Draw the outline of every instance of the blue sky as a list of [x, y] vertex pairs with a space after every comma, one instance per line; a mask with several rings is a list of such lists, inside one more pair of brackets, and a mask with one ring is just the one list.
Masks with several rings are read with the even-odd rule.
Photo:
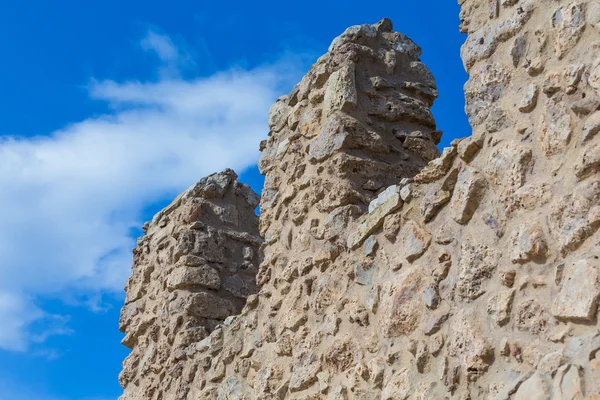
[[0, 3], [0, 108], [0, 322], [0, 399], [25, 400], [115, 400], [121, 392], [116, 378], [128, 350], [119, 344], [122, 336], [117, 327], [124, 282], [129, 273], [131, 253], [140, 226], [173, 197], [201, 177], [229, 166], [237, 170], [242, 179], [259, 191], [263, 182], [254, 165], [258, 157], [258, 142], [267, 135], [266, 117], [270, 104], [280, 95], [288, 92], [335, 37], [350, 25], [376, 22], [385, 16], [393, 19], [395, 29], [407, 34], [424, 49], [422, 58], [436, 76], [440, 93], [434, 112], [439, 128], [446, 132], [441, 144], [446, 147], [452, 139], [469, 135], [462, 90], [466, 77], [458, 52], [465, 37], [458, 32], [458, 6], [451, 1], [411, 0], [388, 2], [343, 1], [264, 2], [138, 1], [23, 0]]

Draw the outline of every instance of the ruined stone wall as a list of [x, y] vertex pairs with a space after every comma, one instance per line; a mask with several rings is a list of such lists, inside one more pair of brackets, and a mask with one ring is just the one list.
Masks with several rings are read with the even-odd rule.
[[[273, 106], [269, 118], [271, 134], [262, 145], [263, 155], [259, 165], [266, 178], [261, 204], [262, 261], [257, 276], [260, 292], [249, 297], [242, 311], [200, 342], [192, 342], [181, 352], [182, 370], [147, 399], [237, 399], [600, 399], [600, 335], [597, 318], [600, 280], [600, 1], [573, 2], [552, 0], [466, 0], [461, 3], [461, 30], [469, 34], [461, 54], [470, 78], [465, 87], [466, 110], [473, 128], [473, 136], [455, 141], [438, 158], [434, 146], [440, 138], [429, 109], [436, 95], [434, 79], [418, 58], [421, 50], [405, 36], [392, 32], [390, 22], [352, 27], [333, 42], [328, 54], [319, 59], [302, 82]], [[183, 388], [178, 397], [168, 397], [175, 386]]]
[[226, 171], [206, 177], [188, 189], [144, 226], [144, 233], [134, 251], [133, 270], [126, 286], [126, 301], [121, 313], [120, 328], [126, 335], [121, 343], [133, 350], [125, 361], [119, 379], [125, 390], [121, 399], [183, 399], [187, 390], [186, 380], [202, 364], [187, 355], [187, 347], [201, 341], [220, 324], [228, 324], [226, 317], [240, 313], [248, 296], [258, 291], [255, 279], [260, 260], [259, 247], [262, 241], [258, 234], [258, 218], [254, 211], [260, 199], [247, 185], [239, 183], [233, 170]]

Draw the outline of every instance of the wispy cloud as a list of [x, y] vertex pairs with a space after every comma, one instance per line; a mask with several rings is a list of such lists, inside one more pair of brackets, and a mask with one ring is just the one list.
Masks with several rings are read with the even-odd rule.
[[176, 46], [170, 37], [166, 35], [158, 33], [153, 30], [148, 30], [146, 35], [140, 42], [141, 46], [145, 51], [154, 53], [158, 57], [162, 64], [159, 68], [160, 76], [167, 77], [179, 76], [180, 68], [188, 66], [193, 66], [194, 62], [190, 54], [187, 50], [185, 45]]
[[[266, 116], [271, 103], [296, 82], [306, 64], [289, 55], [276, 62], [251, 69], [230, 69], [208, 77], [187, 81], [173, 76], [163, 77], [157, 82], [137, 82], [93, 81], [89, 87], [89, 97], [107, 102], [115, 112], [68, 125], [64, 129], [34, 137], [0, 137], [0, 279], [0, 349], [25, 350], [31, 341], [41, 340], [49, 334], [64, 333], [66, 328], [63, 320], [36, 306], [36, 298], [73, 296], [92, 299], [100, 293], [120, 293], [130, 269], [131, 253], [134, 241], [128, 232], [142, 224], [142, 211], [151, 204], [174, 195], [205, 175], [229, 167], [242, 171], [258, 159], [258, 143], [267, 133]], [[168, 37], [151, 33], [142, 42], [143, 46], [156, 52], [163, 63], [178, 63], [182, 54]], [[41, 321], [49, 321], [45, 329], [30, 329]]]
[[55, 396], [48, 394], [46, 388], [20, 384], [16, 379], [7, 379], [7, 377], [0, 377], [0, 399], [7, 400], [116, 400], [116, 397], [87, 397], [74, 399], [61, 396]]

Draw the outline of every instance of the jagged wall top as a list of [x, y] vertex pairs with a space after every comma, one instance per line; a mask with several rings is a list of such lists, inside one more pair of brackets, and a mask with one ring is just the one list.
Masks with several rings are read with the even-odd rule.
[[300, 188], [310, 185], [314, 193], [301, 201], [309, 208], [297, 212], [306, 215], [308, 209], [315, 205], [322, 212], [329, 212], [341, 205], [354, 204], [366, 211], [370, 201], [384, 188], [416, 173], [428, 162], [440, 155], [436, 145], [441, 137], [430, 109], [438, 95], [435, 81], [430, 71], [419, 59], [422, 50], [409, 38], [392, 30], [392, 21], [385, 19], [374, 25], [362, 25], [350, 27], [332, 43], [327, 54], [320, 57], [300, 83], [288, 95], [280, 97], [269, 112], [269, 138], [261, 143], [262, 156], [258, 166], [266, 177], [261, 206], [261, 233], [268, 237], [277, 235], [266, 231], [279, 218], [283, 205], [291, 202]]

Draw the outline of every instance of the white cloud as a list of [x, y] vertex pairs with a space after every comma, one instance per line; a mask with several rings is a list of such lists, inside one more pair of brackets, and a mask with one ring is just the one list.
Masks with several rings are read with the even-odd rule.
[[[38, 137], [0, 137], [0, 322], [0, 348], [23, 351], [30, 342], [62, 329], [53, 324], [52, 331], [36, 332], [29, 328], [34, 321], [58, 319], [36, 306], [36, 299], [47, 297], [76, 296], [92, 297], [105, 292], [120, 293], [130, 270], [131, 252], [135, 240], [128, 235], [132, 228], [141, 226], [142, 209], [157, 201], [173, 196], [205, 175], [230, 167], [240, 171], [255, 163], [258, 157], [258, 144], [267, 134], [266, 118], [269, 107], [280, 93], [288, 91], [299, 76], [297, 59], [288, 59], [250, 70], [234, 69], [191, 81], [171, 77], [155, 82], [133, 82], [95, 81], [90, 84], [89, 93], [92, 98], [107, 101], [115, 112], [72, 124], [58, 131]], [[150, 35], [144, 41], [167, 63], [177, 59], [178, 51], [167, 37]]]
[[170, 37], [166, 35], [160, 34], [152, 30], [148, 30], [146, 35], [140, 43], [142, 48], [146, 51], [155, 53], [163, 64], [159, 69], [160, 75], [164, 77], [175, 76], [179, 76], [180, 68], [185, 66], [194, 65], [194, 63], [188, 51], [186, 50], [185, 45], [176, 46]]
[[175, 61], [179, 58], [178, 51], [171, 39], [168, 36], [159, 34], [149, 29], [145, 38], [141, 40], [141, 45], [144, 50], [150, 51], [154, 51], [162, 61]]

